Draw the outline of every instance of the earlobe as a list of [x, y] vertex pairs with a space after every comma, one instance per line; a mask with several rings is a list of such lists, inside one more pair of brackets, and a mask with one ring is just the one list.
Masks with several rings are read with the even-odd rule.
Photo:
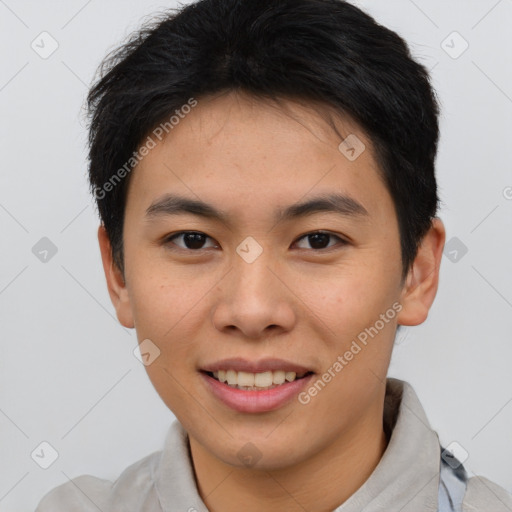
[[400, 300], [403, 307], [397, 318], [397, 323], [401, 325], [419, 325], [425, 321], [438, 289], [440, 264], [446, 236], [444, 225], [439, 218], [434, 218], [429, 230], [422, 241], [413, 264], [409, 270]]
[[101, 255], [103, 267], [107, 284], [108, 291], [119, 321], [125, 327], [130, 328], [134, 327], [133, 317], [127, 288], [122, 274], [120, 270], [113, 260], [110, 240], [103, 224], [98, 227], [98, 239]]

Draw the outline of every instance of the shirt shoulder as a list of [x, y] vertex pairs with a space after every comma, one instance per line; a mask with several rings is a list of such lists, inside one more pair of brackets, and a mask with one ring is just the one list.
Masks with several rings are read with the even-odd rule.
[[500, 486], [484, 477], [480, 476], [475, 476], [468, 479], [466, 493], [463, 502], [463, 512], [512, 512], [512, 495]]
[[35, 512], [55, 512], [59, 510], [75, 510], [78, 512], [96, 512], [106, 507], [106, 500], [111, 489], [112, 483], [89, 475], [82, 475], [56, 487], [47, 493], [38, 504]]
[[157, 494], [154, 487], [154, 479], [155, 469], [160, 460], [161, 452], [154, 452], [126, 468], [115, 482], [98, 478], [90, 475], [82, 475], [56, 487], [47, 493], [40, 502], [35, 512], [55, 512], [65, 510], [72, 510], [76, 512], [97, 512], [101, 510], [105, 512], [122, 509], [127, 512], [136, 512], [147, 510], [161, 511]]

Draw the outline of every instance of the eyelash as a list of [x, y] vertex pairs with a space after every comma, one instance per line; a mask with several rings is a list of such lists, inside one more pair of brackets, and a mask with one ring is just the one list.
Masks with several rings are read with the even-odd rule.
[[[306, 233], [297, 238], [294, 244], [306, 237], [318, 234], [325, 235], [329, 236], [329, 237], [338, 239], [340, 247], [348, 245], [348, 242], [340, 237], [332, 233], [325, 231], [318, 230]], [[164, 245], [174, 244], [173, 240], [184, 235], [189, 234], [203, 235], [208, 239], [214, 240], [204, 233], [196, 231], [180, 231], [169, 236], [164, 239]], [[177, 246], [177, 249], [172, 248], [171, 250], [178, 250], [189, 252], [194, 252], [198, 253], [205, 250], [204, 248], [196, 249], [191, 249]], [[312, 251], [317, 252], [327, 252], [336, 247], [337, 246], [330, 246], [320, 249], [311, 249]]]

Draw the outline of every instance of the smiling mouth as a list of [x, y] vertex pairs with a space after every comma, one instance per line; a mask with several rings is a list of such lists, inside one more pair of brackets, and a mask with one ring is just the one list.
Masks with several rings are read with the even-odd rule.
[[297, 372], [280, 370], [255, 373], [231, 370], [220, 370], [212, 372], [205, 371], [205, 373], [212, 378], [232, 388], [249, 391], [262, 391], [272, 389], [294, 381], [299, 380], [314, 373], [310, 371], [297, 374]]

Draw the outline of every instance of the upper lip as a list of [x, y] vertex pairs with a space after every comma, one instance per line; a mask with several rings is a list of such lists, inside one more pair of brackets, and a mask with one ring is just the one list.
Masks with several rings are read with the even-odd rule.
[[252, 373], [261, 373], [269, 371], [275, 371], [282, 370], [286, 372], [294, 372], [298, 374], [312, 372], [312, 370], [299, 364], [281, 359], [269, 358], [252, 361], [241, 358], [227, 358], [204, 366], [200, 369], [207, 372], [213, 372], [221, 370], [230, 370], [247, 372]]

